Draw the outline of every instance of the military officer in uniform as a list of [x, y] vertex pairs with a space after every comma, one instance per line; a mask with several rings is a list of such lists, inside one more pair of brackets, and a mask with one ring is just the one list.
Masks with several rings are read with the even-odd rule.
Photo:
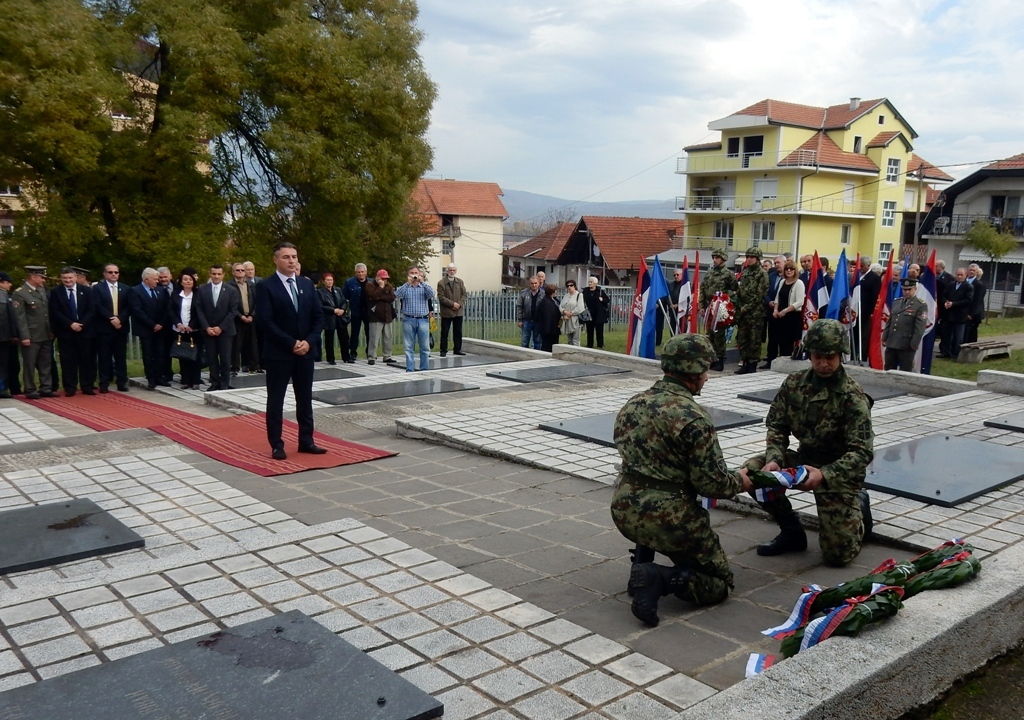
[[[23, 377], [23, 388], [27, 398], [54, 397], [52, 381], [53, 341], [49, 317], [48, 293], [45, 284], [45, 266], [26, 266], [26, 278], [24, 284], [13, 292], [11, 298], [21, 349]], [[38, 387], [35, 379], [38, 371]]]
[[[701, 312], [706, 312], [714, 297], [716, 292], [723, 292], [733, 296], [738, 286], [734, 274], [726, 267], [727, 255], [724, 250], [716, 249], [712, 251], [712, 266], [700, 283], [699, 292], [699, 304]], [[724, 370], [724, 362], [726, 347], [726, 327], [720, 327], [713, 330], [708, 323], [707, 333], [711, 341], [716, 356], [710, 367], [711, 370], [720, 371]]]
[[[869, 398], [855, 381], [847, 375], [842, 364], [842, 355], [849, 352], [848, 335], [841, 323], [832, 319], [821, 319], [814, 323], [805, 335], [804, 346], [810, 355], [811, 369], [791, 373], [783, 383], [772, 404], [765, 421], [767, 428], [766, 454], [749, 459], [745, 465], [748, 470], [772, 471], [804, 464], [810, 475], [799, 489], [813, 491], [820, 525], [819, 540], [824, 561], [827, 565], [841, 567], [849, 564], [860, 552], [864, 537], [871, 532], [871, 518], [867, 494], [863, 489], [866, 469], [873, 458], [873, 436]], [[757, 553], [763, 557], [806, 550], [806, 535], [788, 498], [784, 495], [761, 505], [779, 525], [781, 532], [773, 541], [758, 546]], [[797, 449], [790, 449], [790, 435], [800, 441]]]
[[745, 374], [756, 372], [763, 340], [765, 311], [763, 300], [768, 291], [768, 276], [761, 265], [762, 251], [756, 247], [750, 247], [746, 251], [736, 299], [736, 340], [743, 366], [734, 373]]
[[[751, 487], [745, 470], [730, 471], [726, 466], [710, 416], [694, 399], [707, 380], [709, 366], [717, 357], [709, 339], [704, 335], [684, 334], [673, 337], [665, 346], [660, 359], [665, 376], [649, 389], [631, 398], [618, 414], [613, 434], [623, 461], [611, 504], [611, 516], [620, 533], [637, 544], [628, 587], [633, 596], [632, 614], [649, 626], [658, 625], [657, 605], [661, 596], [671, 594], [700, 606], [724, 601], [734, 583], [726, 556], [710, 523], [708, 511], [701, 506], [696, 496], [728, 498]], [[655, 550], [671, 558], [673, 566], [657, 565], [653, 562]]]
[[885, 344], [884, 365], [885, 370], [897, 369], [910, 372], [914, 372], [914, 358], [927, 328], [927, 306], [916, 294], [918, 281], [909, 277], [901, 280], [902, 296], [895, 301], [892, 311], [883, 331], [883, 340]]

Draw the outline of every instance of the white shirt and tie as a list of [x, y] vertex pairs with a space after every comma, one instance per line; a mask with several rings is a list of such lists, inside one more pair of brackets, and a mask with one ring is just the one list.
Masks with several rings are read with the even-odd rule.
[[294, 276], [288, 276], [278, 271], [276, 273], [279, 278], [288, 292], [290, 298], [291, 298], [294, 309], [298, 311], [299, 304], [298, 300], [297, 283]]

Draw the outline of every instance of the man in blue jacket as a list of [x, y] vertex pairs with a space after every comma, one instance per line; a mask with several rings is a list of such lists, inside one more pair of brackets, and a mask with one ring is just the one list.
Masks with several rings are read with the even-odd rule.
[[[357, 263], [354, 268], [354, 276], [346, 280], [341, 292], [349, 303], [350, 332], [349, 345], [350, 351], [346, 362], [355, 363], [358, 354], [360, 330], [362, 330], [364, 344], [368, 344], [369, 334], [369, 319], [367, 303], [365, 301], [365, 286], [367, 282], [367, 266], [363, 263]], [[365, 357], [370, 358], [368, 350]]]

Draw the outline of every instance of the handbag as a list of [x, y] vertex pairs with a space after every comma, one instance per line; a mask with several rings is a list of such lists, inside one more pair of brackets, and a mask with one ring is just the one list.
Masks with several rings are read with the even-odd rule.
[[592, 316], [589, 310], [586, 309], [579, 314], [579, 320], [585, 323], [592, 322]]
[[195, 343], [194, 339], [190, 336], [183, 343], [184, 336], [179, 334], [175, 343], [171, 346], [170, 353], [171, 358], [177, 358], [180, 360], [185, 360], [194, 362], [198, 361], [199, 355], [199, 348]]

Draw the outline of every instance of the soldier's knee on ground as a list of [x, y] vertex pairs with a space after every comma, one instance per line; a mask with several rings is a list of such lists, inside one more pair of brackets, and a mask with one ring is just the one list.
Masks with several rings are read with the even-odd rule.
[[698, 606], [706, 606], [720, 603], [727, 598], [731, 588], [731, 584], [724, 580], [713, 576], [698, 573], [690, 576], [684, 585], [680, 586], [674, 593], [677, 598]]

